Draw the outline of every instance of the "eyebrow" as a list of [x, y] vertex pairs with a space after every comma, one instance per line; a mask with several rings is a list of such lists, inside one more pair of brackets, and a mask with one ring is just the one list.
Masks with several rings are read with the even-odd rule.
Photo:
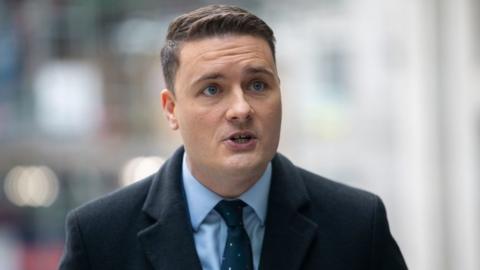
[[225, 78], [225, 76], [218, 72], [214, 72], [212, 73], [208, 73], [201, 76], [192, 83], [195, 84], [196, 84], [202, 81], [208, 80], [212, 80], [221, 79]]
[[[248, 67], [243, 73], [250, 75], [259, 74], [264, 74], [268, 76], [275, 77], [274, 73], [269, 69], [262, 67]], [[224, 79], [225, 77], [222, 73], [218, 72], [211, 72], [213, 73], [208, 73], [201, 76], [198, 79], [194, 80], [193, 84], [196, 84], [202, 81], [213, 80]]]
[[248, 67], [244, 73], [249, 74], [264, 74], [273, 77], [275, 77], [274, 73], [269, 69], [262, 67]]

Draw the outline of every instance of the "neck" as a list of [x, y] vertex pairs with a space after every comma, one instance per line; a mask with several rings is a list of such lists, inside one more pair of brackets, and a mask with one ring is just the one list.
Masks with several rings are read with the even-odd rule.
[[216, 170], [202, 167], [201, 168], [193, 167], [187, 155], [187, 166], [193, 176], [203, 185], [223, 198], [237, 198], [252, 187], [261, 177], [265, 171], [267, 164], [254, 170], [246, 171], [238, 171], [227, 173], [218, 173]]

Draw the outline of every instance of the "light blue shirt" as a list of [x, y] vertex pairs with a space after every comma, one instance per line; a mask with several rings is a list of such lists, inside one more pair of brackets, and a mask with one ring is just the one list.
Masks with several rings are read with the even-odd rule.
[[[206, 187], [197, 180], [191, 173], [186, 162], [186, 154], [184, 154], [182, 168], [183, 182], [193, 230], [196, 249], [203, 270], [220, 270], [221, 260], [225, 246], [227, 235], [227, 226], [219, 214], [213, 209], [223, 198]], [[243, 212], [244, 225], [251, 242], [252, 246], [254, 269], [258, 269], [264, 234], [269, 190], [271, 179], [271, 163], [269, 163], [264, 173], [258, 181], [248, 190], [238, 198], [242, 200], [247, 204]]]

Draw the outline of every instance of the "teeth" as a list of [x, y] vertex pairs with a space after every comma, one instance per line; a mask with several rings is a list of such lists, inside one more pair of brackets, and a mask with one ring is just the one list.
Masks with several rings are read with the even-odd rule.
[[238, 136], [234, 136], [235, 141], [236, 140], [241, 139], [249, 139], [250, 137], [251, 136], [243, 135], [236, 135]]
[[240, 144], [247, 143], [252, 139], [252, 136], [248, 135], [236, 135], [231, 138], [231, 140], [232, 140], [236, 143]]

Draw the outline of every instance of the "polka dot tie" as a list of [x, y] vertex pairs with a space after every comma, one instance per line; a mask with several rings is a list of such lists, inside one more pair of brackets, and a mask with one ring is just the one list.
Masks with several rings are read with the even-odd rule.
[[253, 270], [253, 263], [251, 246], [249, 237], [245, 230], [243, 223], [243, 209], [246, 205], [243, 201], [239, 200], [228, 201], [222, 200], [215, 206], [215, 210], [220, 214], [227, 225], [228, 229], [227, 239], [221, 264], [221, 270]]

